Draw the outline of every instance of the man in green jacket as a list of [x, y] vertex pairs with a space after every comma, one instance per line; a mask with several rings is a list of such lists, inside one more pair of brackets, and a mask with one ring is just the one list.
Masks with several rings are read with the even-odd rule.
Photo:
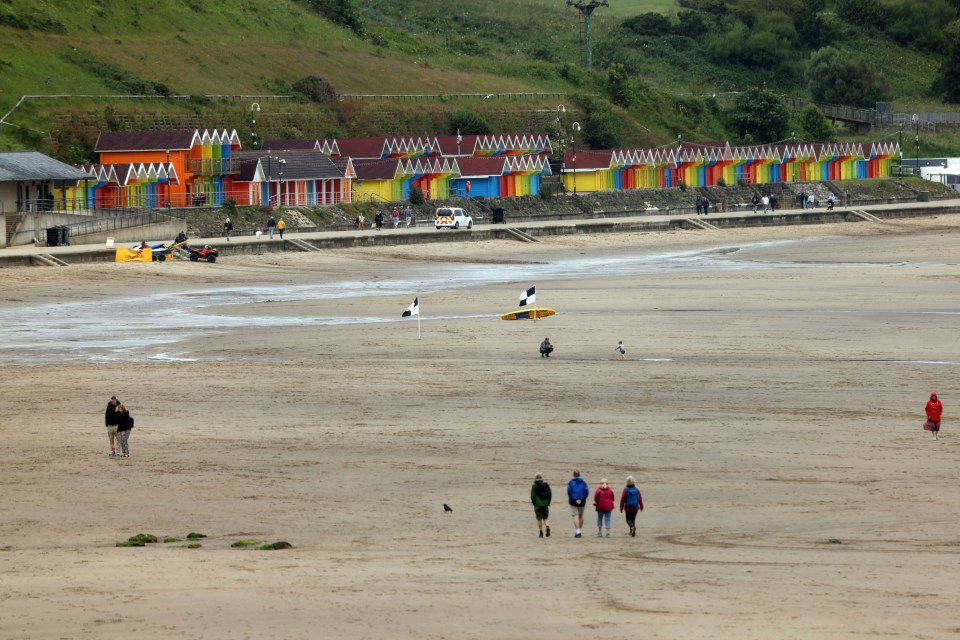
[[549, 514], [549, 507], [552, 497], [552, 492], [550, 486], [543, 478], [542, 474], [537, 473], [533, 484], [531, 488], [531, 501], [533, 505], [539, 531], [539, 538], [550, 537]]

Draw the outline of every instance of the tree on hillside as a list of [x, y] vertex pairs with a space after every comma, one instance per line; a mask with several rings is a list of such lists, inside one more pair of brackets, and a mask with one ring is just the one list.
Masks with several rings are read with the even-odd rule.
[[802, 138], [807, 141], [820, 143], [831, 142], [835, 140], [837, 136], [836, 129], [831, 123], [815, 105], [807, 105], [799, 114], [798, 119], [802, 132]]
[[844, 105], [864, 107], [874, 107], [876, 102], [888, 99], [890, 95], [890, 86], [874, 66], [863, 60], [851, 58], [850, 54], [831, 47], [825, 47], [812, 54], [807, 72], [808, 85], [814, 100]]
[[348, 28], [361, 36], [364, 32], [364, 24], [356, 0], [302, 0], [314, 13], [324, 17], [332, 22]]
[[960, 83], [956, 82], [960, 75], [960, 21], [952, 23], [944, 32], [949, 43], [947, 52], [942, 62], [938, 73], [932, 84], [932, 91], [952, 103], [960, 103]]
[[607, 88], [613, 102], [623, 107], [629, 107], [633, 102], [635, 98], [635, 94], [631, 85], [631, 80], [623, 64], [619, 63], [613, 63], [608, 67], [607, 74]]
[[726, 114], [730, 127], [736, 130], [741, 139], [748, 140], [754, 143], [772, 143], [785, 138], [789, 128], [790, 114], [782, 99], [773, 91], [763, 88], [752, 88], [739, 94]]
[[886, 11], [880, 0], [836, 0], [835, 11], [838, 17], [851, 24], [860, 25], [873, 28], [883, 28], [886, 23]]

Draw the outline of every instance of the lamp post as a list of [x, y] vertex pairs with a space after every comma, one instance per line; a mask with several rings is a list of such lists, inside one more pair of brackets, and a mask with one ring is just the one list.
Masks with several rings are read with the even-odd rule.
[[920, 175], [919, 152], [920, 145], [919, 140], [919, 119], [918, 114], [912, 114], [912, 120], [915, 125], [915, 140], [916, 174], [918, 176]]
[[256, 113], [260, 112], [261, 109], [258, 103], [255, 102], [251, 104], [251, 112], [252, 144], [253, 149], [258, 149], [258, 143], [257, 134], [255, 129], [256, 123]]
[[577, 132], [581, 131], [581, 126], [579, 122], [572, 122], [572, 133], [571, 138], [572, 150], [573, 176], [573, 186], [574, 196], [577, 196], [577, 167], [576, 142], [575, 137]]
[[902, 119], [899, 123], [899, 176], [902, 177], [903, 158], [902, 137], [903, 121], [902, 123]]
[[286, 160], [278, 157], [279, 171], [279, 181], [278, 204], [278, 208], [282, 206], [283, 202], [283, 170]]

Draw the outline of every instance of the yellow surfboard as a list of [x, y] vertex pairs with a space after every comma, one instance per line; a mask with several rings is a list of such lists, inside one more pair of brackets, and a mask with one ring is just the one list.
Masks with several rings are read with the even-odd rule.
[[501, 315], [501, 320], [512, 320], [533, 319], [537, 319], [555, 315], [555, 310], [548, 308], [532, 308], [530, 309], [524, 309], [515, 311]]

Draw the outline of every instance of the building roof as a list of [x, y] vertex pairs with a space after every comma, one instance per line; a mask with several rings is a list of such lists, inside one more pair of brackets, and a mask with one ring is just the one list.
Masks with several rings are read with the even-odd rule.
[[[263, 180], [277, 182], [281, 179], [286, 180], [308, 180], [345, 178], [345, 170], [349, 163], [336, 163], [322, 151], [299, 151], [269, 152], [260, 150], [236, 152], [233, 157], [240, 160], [241, 176], [234, 178], [236, 182], [254, 181], [257, 174]], [[259, 164], [259, 174], [251, 173], [247, 163], [252, 160]]]
[[58, 161], [38, 152], [32, 151], [23, 151], [21, 152], [8, 152], [0, 153], [0, 181], [33, 181], [64, 180], [69, 181], [90, 179], [95, 177], [88, 172]]
[[149, 151], [182, 150], [190, 150], [196, 144], [200, 144], [200, 135], [196, 129], [186, 129], [182, 130], [155, 130], [133, 131], [104, 131], [100, 132], [95, 148], [96, 152]]

